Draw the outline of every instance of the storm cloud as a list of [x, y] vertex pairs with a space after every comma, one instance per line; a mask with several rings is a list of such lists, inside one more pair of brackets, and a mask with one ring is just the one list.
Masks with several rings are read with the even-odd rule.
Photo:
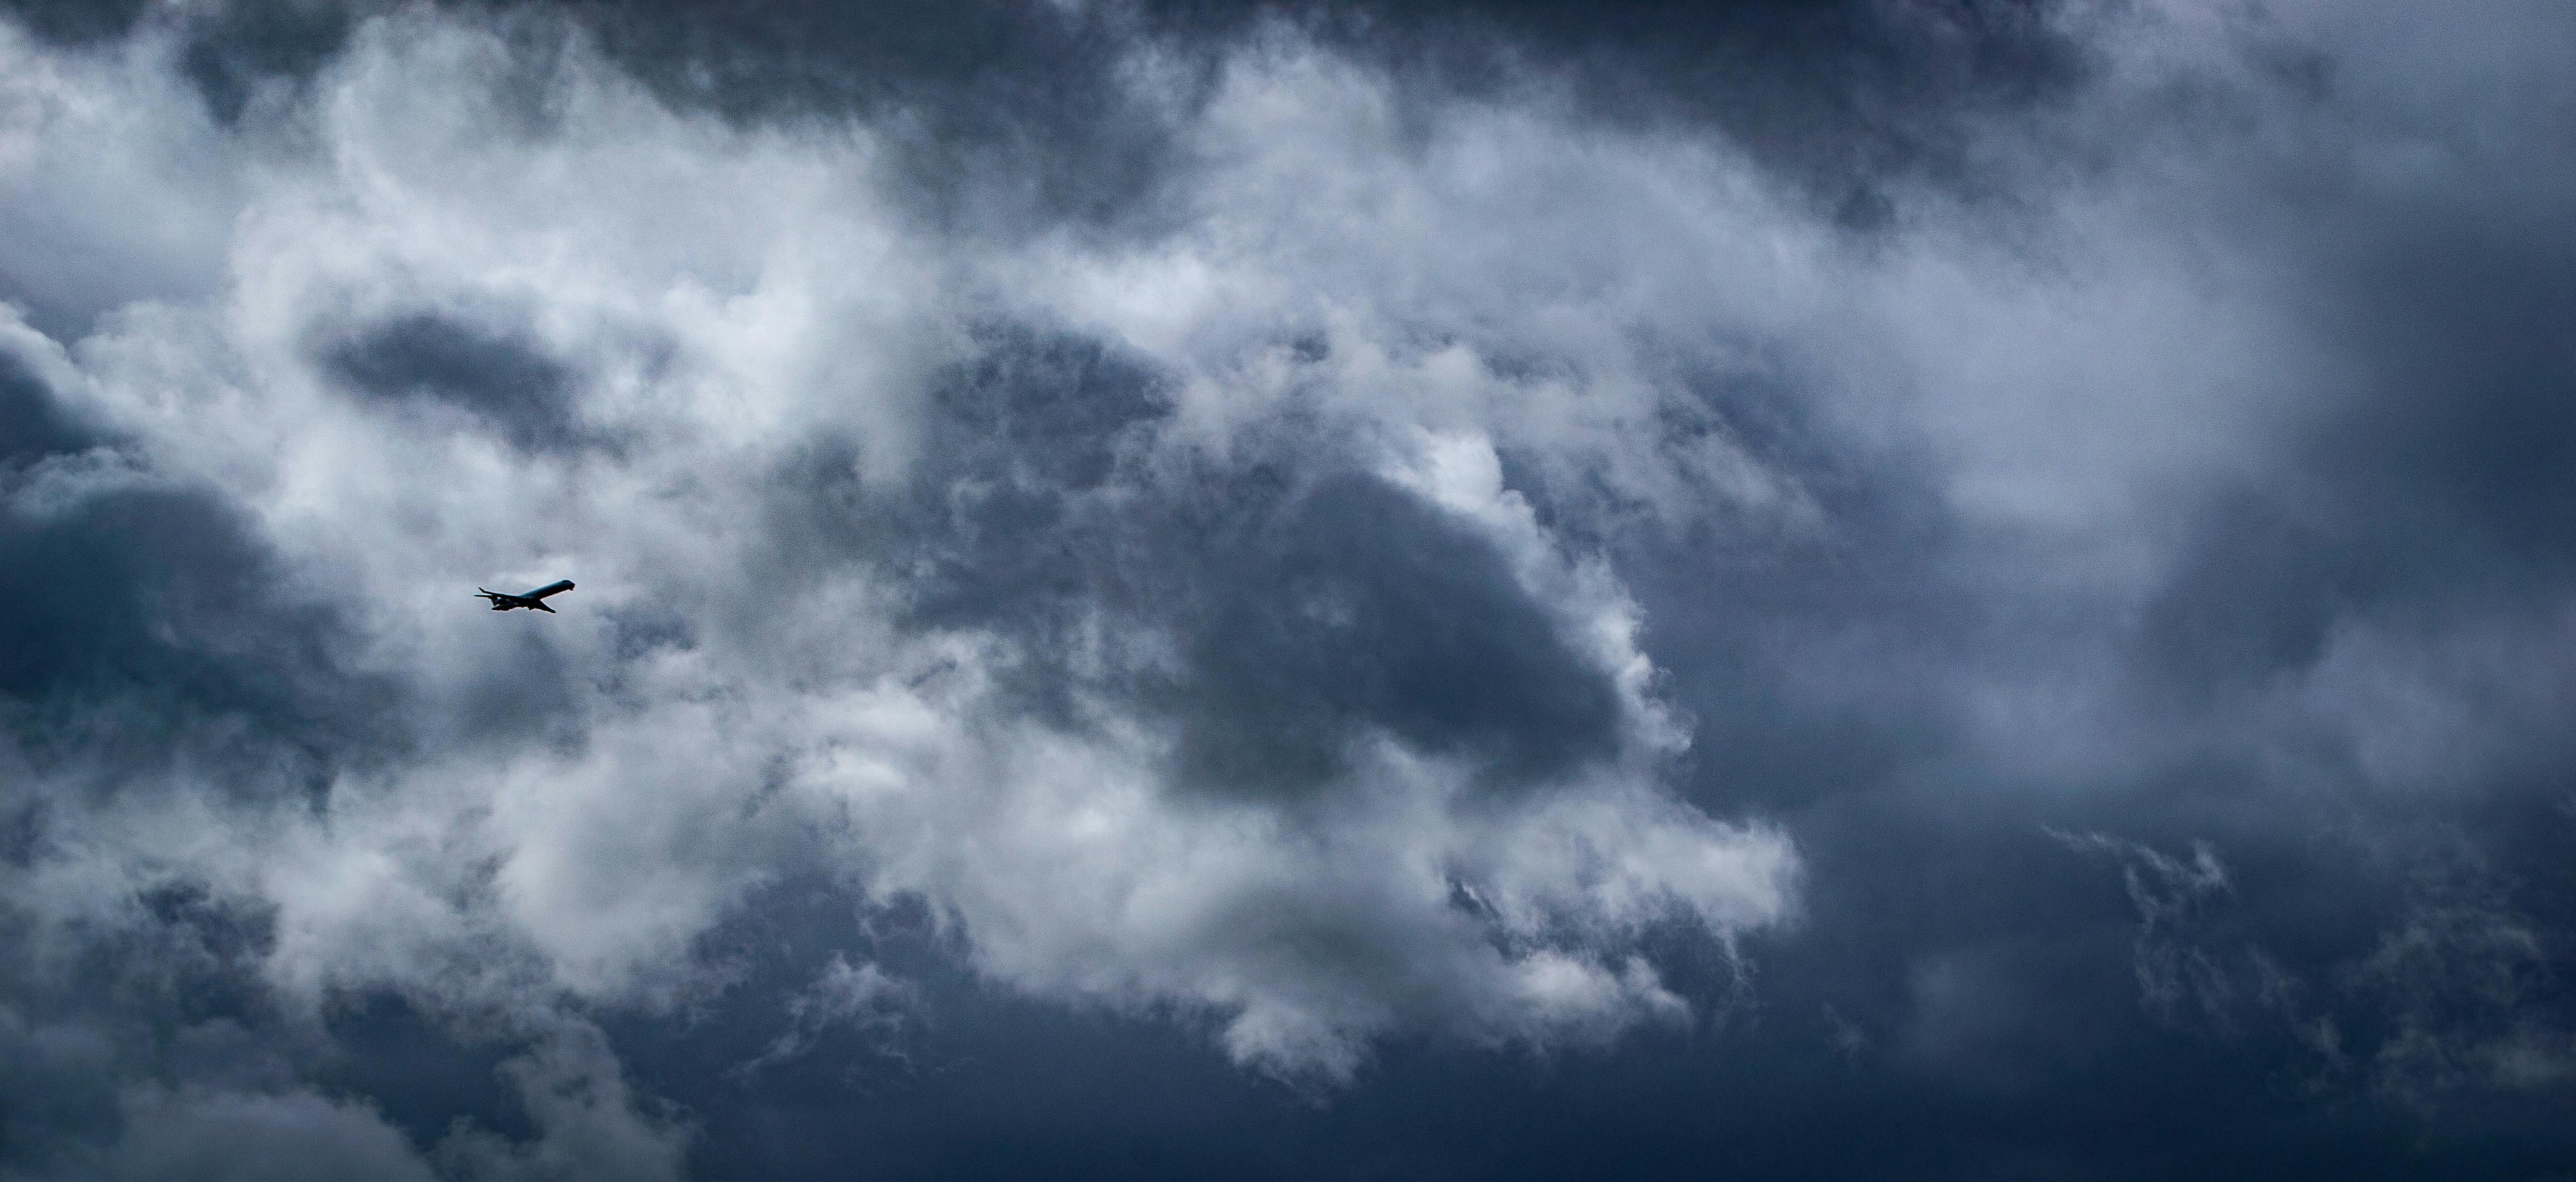
[[[2576, 1152], [2559, 1114], [2575, 1094], [2576, 331], [2574, 19], [2554, 5], [1752, 2], [1688, 14], [1632, 4], [17, 3], [0, 9], [0, 1174], [10, 1177], [604, 1178], [1093, 1176], [2548, 1177]], [[493, 614], [469, 594], [564, 578], [561, 615]]]

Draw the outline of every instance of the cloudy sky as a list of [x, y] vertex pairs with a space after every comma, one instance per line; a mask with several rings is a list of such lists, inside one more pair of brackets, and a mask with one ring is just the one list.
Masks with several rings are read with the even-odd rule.
[[[0, 0], [0, 1179], [1763, 1178], [2576, 1178], [2576, 118], [2576, 10], [2558, 0], [1764, 0], [1726, 5], [1349, 3]], [[561, 579], [560, 615], [492, 614], [471, 593]]]

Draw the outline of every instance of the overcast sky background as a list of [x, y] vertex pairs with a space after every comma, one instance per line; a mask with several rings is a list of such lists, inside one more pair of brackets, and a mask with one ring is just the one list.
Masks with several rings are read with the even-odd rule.
[[[2576, 9], [2556, 0], [1775, 0], [1736, 4], [801, 4], [6, 0], [0, 31], [0, 1179], [1539, 1178], [2576, 1178]], [[493, 614], [470, 595], [564, 578], [561, 615]]]

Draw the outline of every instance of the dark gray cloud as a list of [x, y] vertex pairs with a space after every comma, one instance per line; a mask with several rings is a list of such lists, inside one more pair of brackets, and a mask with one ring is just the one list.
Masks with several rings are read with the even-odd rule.
[[125, 37], [151, 22], [167, 22], [182, 33], [179, 70], [217, 121], [229, 125], [238, 121], [257, 90], [264, 86], [293, 85], [311, 77], [344, 43], [358, 5], [318, 0], [242, 0], [192, 9], [144, 0], [105, 0], [95, 4], [74, 0], [12, 0], [6, 7], [28, 31], [47, 40], [74, 46], [95, 46]]
[[216, 6], [188, 24], [188, 42], [182, 58], [182, 71], [203, 97], [214, 119], [225, 124], [237, 123], [259, 87], [304, 80], [343, 47], [354, 17], [347, 5], [306, 0], [255, 0]]
[[5, 440], [8, 451], [0, 454], [0, 460], [19, 466], [55, 454], [75, 451], [92, 443], [92, 436], [69, 418], [48, 387], [36, 374], [13, 356], [0, 353], [0, 440]]
[[1435, 94], [1507, 98], [1538, 84], [1568, 86], [1591, 115], [1623, 122], [1675, 120], [1714, 126], [1806, 185], [1844, 220], [1870, 225], [1890, 215], [1889, 183], [1935, 181], [1963, 192], [1991, 192], [2009, 181], [1976, 173], [1970, 144], [1981, 120], [2014, 113], [2071, 93], [2091, 65], [2088, 47], [2063, 6], [2043, 0], [1987, 5], [1903, 5], [1854, 0], [1766, 0], [1682, 9], [1650, 4], [1394, 3], [1011, 5], [810, 5], [788, 2], [709, 7], [606, 0], [569, 7], [664, 95], [747, 117], [888, 110], [923, 123], [932, 161], [955, 195], [1026, 186], [1046, 197], [1038, 208], [1114, 223], [1133, 220], [1158, 171], [1180, 164], [1169, 121], [1118, 84], [1119, 65], [1140, 38], [1168, 52], [1184, 94], [1203, 93], [1217, 54], [1287, 31], [1419, 78]]
[[[1467, 755], [1507, 782], [1550, 779], [1617, 750], [1620, 706], [1615, 685], [1565, 642], [1543, 608], [1527, 598], [1493, 549], [1405, 492], [1360, 478], [1286, 493], [1289, 504], [1272, 509], [1260, 492], [1234, 499], [1254, 520], [1214, 522], [1186, 532], [1201, 566], [1185, 584], [1204, 605], [1185, 613], [1189, 670], [1173, 684], [1149, 690], [1189, 716], [1180, 757], [1197, 779], [1220, 784], [1327, 778], [1355, 726], [1381, 727], [1426, 752]], [[1219, 572], [1248, 582], [1232, 589], [1213, 583]]]
[[77, 44], [127, 34], [152, 6], [149, 0], [130, 0], [120, 3], [82, 3], [77, 0], [21, 0], [10, 5], [10, 12], [31, 31], [43, 37]]
[[[35, 1176], [632, 1177], [1023, 1176], [2554, 1177], [2576, 1065], [2573, 772], [2576, 315], [2563, 13], [2500, 0], [2457, 13], [2069, 4], [1413, 5], [11, 5], [0, 216], [71, 250], [0, 253], [18, 323], [0, 325], [1, 940], [0, 1163]], [[490, 617], [459, 590], [567, 572], [583, 585], [562, 618]]]
[[[912, 3], [816, 5], [783, 0], [712, 6], [630, 0], [585, 0], [561, 6], [467, 5], [523, 15], [534, 12], [567, 19], [666, 101], [747, 122], [827, 122], [854, 117], [869, 120], [906, 159], [904, 172], [920, 215], [969, 233], [1010, 232], [1032, 213], [1113, 227], [1162, 223], [1152, 199], [1163, 175], [1185, 152], [1160, 96], [1140, 96], [1120, 77], [1121, 63], [1148, 25], [1126, 6]], [[1201, 86], [1212, 63], [1196, 45], [1175, 45], [1185, 59], [1183, 88]]]
[[[204, 716], [248, 726], [252, 743], [299, 752], [317, 778], [331, 765], [396, 738], [381, 713], [391, 686], [344, 669], [334, 650], [347, 639], [335, 605], [295, 582], [234, 508], [215, 492], [120, 469], [116, 439], [80, 427], [52, 389], [13, 359], [6, 372], [13, 447], [9, 476], [17, 494], [0, 519], [0, 591], [12, 605], [0, 632], [0, 694], [9, 704], [9, 724], [37, 760], [79, 759], [103, 750], [150, 758], [131, 746], [150, 734], [165, 742]], [[61, 479], [79, 491], [43, 496], [48, 479]], [[122, 717], [102, 728], [103, 710]]]
[[1487, 96], [1525, 90], [1536, 77], [1567, 86], [1587, 115], [1621, 123], [1683, 123], [1720, 133], [1796, 183], [1836, 220], [1856, 229], [1876, 229], [1893, 215], [1900, 190], [1929, 183], [1959, 194], [2014, 197], [2027, 179], [1981, 170], [1979, 141], [2000, 124], [2074, 96], [2098, 63], [2083, 33], [2083, 7], [2038, 0], [1985, 4], [1890, 4], [1859, 0], [1763, 0], [1682, 8], [1648, 3], [1575, 4], [1540, 1], [1490, 3], [1297, 4], [1263, 9], [1197, 4], [1172, 5], [1176, 23], [1243, 27], [1249, 12], [1283, 13], [1339, 46], [1433, 78], [1442, 89]]
[[570, 446], [580, 438], [574, 403], [576, 374], [528, 341], [435, 313], [416, 313], [365, 326], [322, 350], [322, 363], [331, 374], [364, 395], [389, 402], [442, 403], [462, 411], [521, 448], [536, 449]]
[[[849, 510], [841, 545], [878, 549], [908, 574], [907, 615], [923, 627], [997, 629], [1017, 637], [1027, 658], [1007, 675], [1042, 714], [1081, 726], [1084, 696], [1101, 695], [1166, 720], [1179, 783], [1220, 794], [1302, 794], [1347, 777], [1354, 746], [1383, 733], [1426, 753], [1467, 759], [1498, 784], [1540, 783], [1618, 754], [1624, 721], [1618, 686], [1561, 634], [1566, 626], [1522, 586], [1494, 544], [1411, 492], [1323, 457], [1335, 444], [1282, 424], [1269, 454], [1239, 467], [1136, 480], [1137, 447], [1169, 412], [1165, 378], [1083, 341], [1004, 331], [940, 387], [928, 461], [900, 497], [878, 500], [845, 479], [820, 488], [824, 511]], [[1082, 658], [1086, 630], [1128, 638], [1105, 665]], [[1124, 454], [1129, 479], [1112, 484]]]

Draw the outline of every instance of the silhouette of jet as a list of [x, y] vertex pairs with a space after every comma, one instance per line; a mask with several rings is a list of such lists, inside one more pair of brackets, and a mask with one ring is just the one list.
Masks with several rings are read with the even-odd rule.
[[479, 588], [476, 594], [489, 600], [493, 611], [506, 611], [516, 608], [534, 609], [554, 614], [554, 610], [542, 601], [547, 597], [574, 589], [575, 585], [571, 580], [561, 580], [546, 586], [518, 595], [492, 592]]

